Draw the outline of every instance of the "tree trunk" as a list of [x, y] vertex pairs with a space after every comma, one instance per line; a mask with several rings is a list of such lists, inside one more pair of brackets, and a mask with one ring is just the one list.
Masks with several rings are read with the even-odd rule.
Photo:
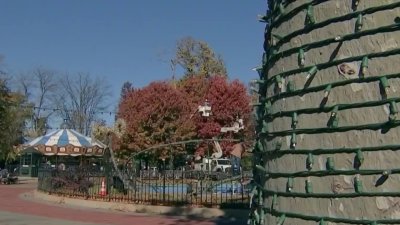
[[253, 190], [255, 200], [252, 206], [259, 216], [251, 216], [253, 224], [294, 224], [298, 225], [319, 224], [374, 224], [400, 224], [400, 128], [400, 117], [395, 109], [399, 107], [400, 75], [400, 33], [399, 28], [400, 0], [321, 0], [317, 1], [303, 0], [270, 1], [270, 18], [264, 18], [267, 23], [264, 46], [266, 53], [263, 59], [263, 67], [260, 71], [260, 104], [258, 108], [258, 143], [255, 148], [257, 168], [254, 173], [256, 182], [260, 184], [259, 188]]

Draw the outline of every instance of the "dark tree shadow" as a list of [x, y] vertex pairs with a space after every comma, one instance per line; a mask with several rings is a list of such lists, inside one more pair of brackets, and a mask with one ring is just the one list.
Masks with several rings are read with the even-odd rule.
[[375, 186], [376, 187], [377, 187], [385, 183], [389, 176], [387, 175], [383, 175], [376, 181]]
[[333, 61], [336, 57], [340, 49], [343, 44], [343, 42], [339, 42], [338, 44], [332, 53], [329, 58], [329, 62]]
[[[328, 97], [324, 97], [321, 101], [319, 107], [321, 108], [325, 107], [326, 104], [328, 100]], [[332, 118], [331, 117], [329, 121], [328, 119], [328, 125], [329, 123], [330, 122]]]
[[360, 168], [362, 163], [360, 161], [356, 155], [354, 158], [353, 164], [353, 168], [357, 169], [358, 171]]

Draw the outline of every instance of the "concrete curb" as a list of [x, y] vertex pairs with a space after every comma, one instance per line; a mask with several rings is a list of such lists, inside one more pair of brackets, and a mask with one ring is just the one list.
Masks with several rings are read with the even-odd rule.
[[96, 209], [110, 210], [122, 212], [140, 213], [149, 214], [153, 214], [171, 216], [178, 216], [191, 218], [208, 219], [219, 219], [224, 218], [234, 220], [243, 220], [248, 218], [248, 210], [234, 209], [201, 208], [179, 207], [160, 206], [152, 205], [144, 205], [124, 203], [87, 200], [64, 197], [63, 196], [51, 195], [35, 190], [34, 189], [32, 197], [37, 200], [40, 200], [55, 204], [64, 204], [70, 206], [82, 207]]

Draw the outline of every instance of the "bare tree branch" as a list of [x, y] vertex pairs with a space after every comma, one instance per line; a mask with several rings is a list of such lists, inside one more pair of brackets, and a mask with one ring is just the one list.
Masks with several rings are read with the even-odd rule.
[[110, 87], [105, 80], [97, 77], [93, 78], [89, 73], [79, 73], [75, 75], [67, 74], [60, 79], [60, 83], [63, 84], [60, 88], [56, 100], [61, 116], [68, 119], [72, 128], [86, 135], [90, 135], [90, 129], [91, 125], [97, 118], [96, 112], [106, 110], [108, 106], [106, 103], [109, 96], [111, 96]]

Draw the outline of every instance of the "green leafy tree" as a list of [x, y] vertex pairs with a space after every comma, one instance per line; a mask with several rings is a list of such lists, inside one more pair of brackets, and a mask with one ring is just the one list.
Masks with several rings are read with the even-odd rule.
[[215, 75], [225, 76], [227, 75], [227, 71], [221, 56], [216, 54], [210, 47], [206, 42], [196, 40], [190, 37], [187, 37], [182, 39], [177, 42], [176, 53], [175, 57], [172, 61], [173, 66], [177, 65], [181, 66], [184, 70], [186, 75], [192, 75], [192, 74], [208, 76], [217, 76]]
[[25, 96], [19, 93], [11, 92], [8, 88], [5, 80], [0, 78], [0, 158], [6, 162], [11, 162], [15, 160], [17, 156], [17, 152], [16, 151], [18, 146], [23, 143], [23, 134], [24, 132], [26, 119], [32, 115], [32, 110], [28, 107], [20, 107], [22, 106], [26, 106], [27, 102]]

